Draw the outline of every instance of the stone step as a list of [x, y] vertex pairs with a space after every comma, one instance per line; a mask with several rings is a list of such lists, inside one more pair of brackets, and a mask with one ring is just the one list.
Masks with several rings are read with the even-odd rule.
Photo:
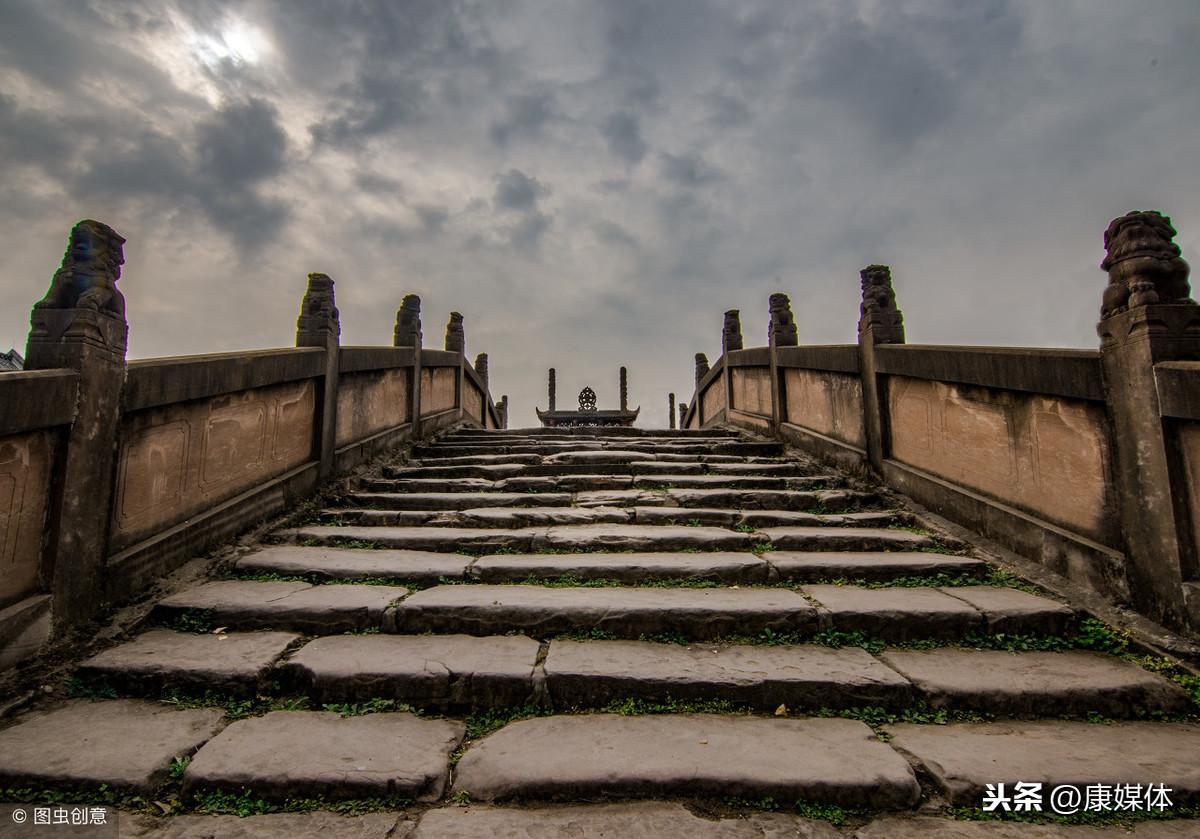
[[465, 464], [386, 467], [384, 473], [387, 478], [485, 478], [495, 480], [518, 476], [537, 477], [575, 475], [626, 475], [649, 476], [672, 475], [706, 475], [769, 476], [804, 477], [811, 474], [811, 469], [792, 463], [724, 463], [712, 464], [696, 462], [660, 462], [652, 460], [634, 460], [614, 463], [598, 462], [524, 464]]
[[938, 588], [904, 587], [870, 589], [851, 585], [804, 585], [800, 590], [819, 605], [820, 626], [846, 632], [860, 632], [896, 643], [926, 638], [955, 639], [969, 632], [1064, 635], [1074, 622], [1074, 611], [1069, 607], [1049, 599], [1018, 590], [988, 586], [971, 586]]
[[764, 511], [748, 513], [732, 510], [673, 507], [541, 506], [534, 507], [506, 507], [490, 506], [452, 511], [416, 510], [384, 510], [353, 508], [331, 508], [320, 512], [322, 524], [385, 526], [496, 527], [504, 528], [580, 524], [615, 523], [658, 525], [703, 525], [744, 529], [799, 524], [820, 527], [842, 527], [858, 525], [886, 526], [898, 520], [898, 514], [890, 510], [833, 515], [823, 515], [786, 511]]
[[811, 582], [826, 580], [839, 580], [873, 582], [886, 582], [897, 578], [938, 574], [983, 576], [989, 568], [985, 562], [974, 558], [933, 553], [899, 551], [895, 552], [866, 552], [814, 551], [810, 552], [768, 551], [762, 555], [773, 570], [772, 577], [780, 581]]
[[396, 493], [392, 492], [355, 492], [347, 496], [347, 503], [357, 506], [394, 510], [422, 510], [437, 511], [488, 507], [531, 506], [570, 506], [573, 497], [572, 493], [458, 492]]
[[550, 698], [557, 709], [600, 707], [632, 698], [653, 701], [672, 699], [686, 701], [724, 700], [761, 711], [774, 711], [782, 704], [790, 711], [826, 708], [873, 707], [899, 709], [911, 704], [913, 692], [910, 682], [857, 646], [836, 649], [820, 646], [727, 646], [666, 644], [640, 641], [552, 640], [545, 663], [546, 683]]
[[669, 552], [653, 553], [610, 553], [589, 552], [564, 554], [506, 554], [482, 556], [471, 564], [469, 573], [472, 578], [485, 583], [518, 582], [530, 579], [555, 579], [570, 577], [583, 581], [601, 579], [619, 581], [630, 585], [666, 580], [709, 580], [741, 585], [750, 584], [764, 584], [770, 581], [770, 565], [752, 553], [720, 552], [694, 553]]
[[[719, 465], [795, 465], [795, 460], [781, 457], [761, 456], [712, 455], [706, 454], [697, 455], [641, 452], [636, 452], [623, 460], [619, 459], [611, 461], [616, 463], [631, 462], [644, 462]], [[534, 466], [549, 462], [562, 464], [561, 454], [544, 456], [533, 454], [521, 454], [425, 457], [409, 465], [430, 466], [495, 465], [512, 464]], [[586, 451], [590, 455], [609, 455], [607, 451]]]
[[799, 720], [707, 715], [624, 716], [599, 714], [537, 718], [510, 724], [471, 746], [457, 766], [453, 789], [478, 800], [545, 799], [577, 800], [611, 797], [670, 797], [687, 798], [729, 796], [753, 800], [803, 801], [852, 807], [907, 808], [916, 803], [921, 792], [910, 766], [861, 722], [841, 719]]
[[[94, 790], [103, 787], [122, 793], [150, 793], [166, 782], [173, 759], [189, 755], [222, 728], [224, 711], [216, 708], [177, 710], [164, 703], [129, 700], [98, 701], [74, 700], [56, 708], [30, 713], [0, 732], [0, 787], [26, 788], [63, 787]], [[13, 835], [23, 835], [19, 826]]]
[[366, 578], [389, 579], [420, 586], [434, 586], [443, 578], [464, 579], [472, 557], [460, 554], [413, 550], [366, 549], [319, 547], [296, 545], [275, 545], [264, 547], [238, 559], [234, 566], [241, 575], [272, 574], [334, 580], [350, 580]]
[[817, 612], [802, 596], [786, 589], [756, 588], [644, 588], [610, 587], [551, 588], [527, 585], [444, 585], [417, 592], [401, 603], [394, 616], [399, 633], [467, 633], [473, 635], [494, 635], [517, 631], [540, 637], [597, 629], [626, 638], [677, 632], [693, 638], [710, 638], [735, 634], [752, 635], [768, 629], [778, 632], [805, 631], [816, 629]]
[[525, 636], [474, 637], [463, 635], [418, 636], [382, 635], [330, 636], [312, 640], [281, 665], [277, 673], [287, 686], [300, 689], [319, 702], [354, 701], [388, 697], [423, 708], [459, 708], [480, 709], [521, 706], [534, 701], [534, 675], [540, 644]]
[[594, 490], [704, 488], [731, 490], [765, 489], [770, 490], [813, 490], [837, 487], [844, 482], [838, 477], [826, 475], [803, 477], [701, 475], [662, 475], [644, 476], [587, 474], [583, 475], [525, 476], [493, 480], [486, 478], [421, 478], [379, 479], [364, 481], [364, 489], [373, 492], [414, 492], [419, 493], [462, 492], [578, 492]]
[[482, 437], [501, 436], [544, 437], [563, 437], [585, 439], [592, 437], [640, 437], [654, 439], [666, 437], [697, 438], [740, 438], [741, 432], [735, 430], [714, 428], [704, 429], [655, 429], [624, 427], [577, 427], [573, 428], [551, 427], [529, 427], [498, 430], [489, 430], [466, 428], [456, 429], [447, 433], [442, 439], [454, 437]]
[[201, 791], [249, 792], [266, 799], [322, 797], [331, 801], [349, 799], [402, 797], [417, 801], [435, 801], [441, 797], [448, 781], [450, 755], [464, 739], [464, 724], [442, 719], [423, 719], [407, 713], [380, 713], [347, 717], [331, 712], [301, 711], [275, 711], [265, 715], [233, 722], [198, 751], [183, 774], [182, 791], [185, 798]]
[[820, 550], [843, 551], [919, 551], [939, 546], [939, 541], [933, 537], [900, 529], [865, 527], [823, 527], [786, 526], [759, 528], [756, 535], [760, 538], [770, 542], [774, 549], [786, 551], [815, 551]]
[[164, 622], [197, 613], [206, 615], [213, 626], [239, 630], [278, 629], [318, 635], [386, 628], [392, 607], [409, 593], [408, 588], [370, 585], [327, 585], [315, 586], [301, 582], [267, 582], [231, 580], [206, 583], [160, 600], [152, 611], [151, 617]]
[[678, 443], [641, 442], [599, 443], [583, 444], [574, 442], [560, 443], [540, 442], [503, 443], [481, 442], [419, 444], [413, 447], [412, 456], [419, 459], [428, 456], [455, 456], [505, 454], [529, 454], [550, 455], [567, 451], [599, 451], [607, 449], [627, 451], [672, 454], [722, 454], [742, 456], [780, 456], [784, 454], [784, 444], [768, 442], [700, 442]]
[[292, 633], [266, 632], [199, 634], [153, 629], [124, 644], [106, 650], [82, 662], [75, 674], [86, 682], [101, 682], [126, 694], [157, 695], [165, 687], [198, 692], [213, 691], [242, 696], [256, 694], [266, 682], [272, 667], [301, 636]]
[[599, 550], [665, 551], [682, 550], [722, 551], [727, 550], [746, 550], [762, 538], [754, 534], [709, 527], [686, 527], [616, 524], [583, 524], [579, 525], [502, 529], [479, 527], [408, 527], [313, 525], [277, 531], [276, 537], [320, 545], [344, 545], [348, 543], [370, 543], [376, 546], [414, 550], [485, 553], [505, 549], [521, 552]]
[[1085, 651], [1011, 653], [1001, 651], [941, 649], [937, 650], [890, 650], [881, 655], [882, 661], [914, 684], [918, 696], [932, 707], [986, 712], [1006, 716], [1083, 716], [1093, 712], [1110, 718], [1126, 718], [1150, 712], [1176, 713], [1188, 710], [1189, 698], [1176, 683], [1114, 656]]
[[623, 489], [571, 492], [355, 492], [346, 496], [347, 503], [355, 507], [398, 510], [449, 510], [491, 507], [567, 506], [573, 503], [578, 506], [665, 506], [806, 511], [816, 509], [861, 509], [879, 503], [875, 493], [841, 490], [794, 491], [699, 489], [647, 490]]
[[[818, 508], [840, 511], [874, 506], [880, 502], [878, 493], [843, 489], [792, 490], [730, 489], [717, 487], [685, 488], [676, 487], [658, 495], [664, 504], [685, 507], [732, 508], [742, 510], [771, 509], [779, 510], [808, 511]], [[576, 503], [583, 505], [590, 503], [605, 503], [599, 500], [600, 493], [581, 492], [576, 495]], [[636, 504], [647, 505], [649, 501], [639, 500]], [[830, 481], [829, 485], [836, 485], [839, 481]]]
[[[1166, 785], [1174, 806], [1188, 806], [1200, 800], [1200, 726], [1192, 723], [1146, 722], [1122, 722], [1105, 725], [1067, 721], [1035, 721], [1029, 722], [961, 723], [939, 726], [903, 724], [886, 727], [891, 746], [917, 760], [952, 806], [979, 807], [987, 785], [1003, 783], [1010, 794], [1017, 782], [1041, 783], [1047, 805], [1050, 791], [1061, 785], [1078, 786], [1082, 802], [1088, 785], [1140, 784], [1144, 795], [1146, 784]], [[1140, 809], [1147, 809], [1144, 797]]]

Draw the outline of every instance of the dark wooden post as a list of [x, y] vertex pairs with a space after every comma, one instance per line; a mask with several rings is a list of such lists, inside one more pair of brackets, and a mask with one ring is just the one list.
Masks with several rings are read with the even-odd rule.
[[25, 370], [70, 369], [78, 374], [78, 394], [74, 418], [55, 474], [49, 507], [48, 534], [41, 565], [52, 597], [52, 617], [57, 626], [81, 623], [92, 617], [105, 601], [103, 571], [107, 554], [122, 394], [126, 375], [127, 326], [123, 295], [115, 288], [121, 272], [124, 239], [108, 225], [85, 219], [72, 228], [68, 248], [46, 296], [33, 307], [25, 361]]
[[[1176, 233], [1168, 218], [1157, 212], [1132, 212], [1111, 222], [1103, 237], [1107, 255], [1100, 267], [1109, 273], [1098, 330], [1109, 417], [1114, 435], [1114, 470], [1133, 601], [1139, 611], [1174, 628], [1186, 628], [1189, 621], [1184, 592], [1187, 523], [1172, 490], [1177, 487], [1182, 498], [1185, 481], [1182, 458], [1172, 456], [1161, 413], [1154, 366], [1161, 362], [1200, 359], [1200, 308], [1190, 298], [1189, 269], [1173, 239]], [[1200, 618], [1200, 604], [1192, 604], [1192, 609]]]

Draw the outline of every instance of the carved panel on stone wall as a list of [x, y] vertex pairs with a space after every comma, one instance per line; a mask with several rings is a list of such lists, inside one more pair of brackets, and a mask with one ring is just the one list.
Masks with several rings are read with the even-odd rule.
[[425, 416], [451, 409], [456, 406], [455, 400], [456, 384], [458, 372], [457, 368], [451, 367], [439, 367], [435, 368], [423, 368], [421, 380], [421, 413]]
[[861, 385], [857, 376], [826, 371], [789, 368], [784, 371], [786, 399], [785, 421], [833, 438], [860, 448], [865, 446]]
[[40, 568], [42, 540], [50, 478], [54, 436], [51, 431], [37, 431], [0, 438], [0, 609], [40, 589]]
[[772, 416], [770, 371], [766, 369], [748, 368], [732, 368], [733, 386], [732, 406], [735, 410], [767, 417]]
[[123, 527], [134, 525], [138, 519], [180, 503], [184, 486], [191, 426], [185, 418], [174, 422], [146, 429], [129, 442], [127, 454], [120, 462], [118, 480], [120, 492], [117, 504], [118, 517]]
[[255, 470], [262, 461], [266, 444], [267, 406], [260, 401], [244, 402], [240, 393], [236, 402], [213, 405], [202, 439], [200, 486], [206, 493], [235, 481], [244, 473]]
[[726, 391], [725, 384], [725, 376], [721, 374], [715, 378], [701, 396], [701, 422], [706, 423], [725, 410]]
[[339, 447], [363, 440], [376, 434], [409, 422], [408, 394], [411, 368], [396, 368], [343, 375], [339, 382], [337, 425], [337, 443]]

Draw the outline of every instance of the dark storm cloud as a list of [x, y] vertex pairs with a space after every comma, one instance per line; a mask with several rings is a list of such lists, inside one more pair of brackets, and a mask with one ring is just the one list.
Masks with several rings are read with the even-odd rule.
[[680, 186], [692, 188], [703, 186], [719, 179], [720, 174], [697, 154], [673, 155], [665, 152], [660, 155], [660, 167], [664, 178], [668, 181]]
[[518, 170], [514, 169], [497, 177], [493, 204], [500, 210], [536, 211], [538, 201], [549, 193], [549, 189], [536, 179]]
[[603, 124], [601, 131], [612, 154], [630, 164], [635, 164], [641, 161], [647, 153], [647, 145], [642, 136], [639, 118], [633, 113], [623, 111], [610, 115]]
[[284, 166], [287, 138], [278, 121], [278, 113], [273, 105], [258, 99], [251, 99], [245, 102], [227, 104], [202, 122], [197, 130], [197, 149], [200, 166], [209, 174], [226, 184], [257, 181], [280, 172]]
[[541, 91], [512, 97], [507, 100], [502, 117], [493, 122], [489, 129], [489, 136], [498, 146], [503, 146], [515, 139], [535, 139], [540, 135], [543, 129], [556, 115], [556, 102], [553, 93]]

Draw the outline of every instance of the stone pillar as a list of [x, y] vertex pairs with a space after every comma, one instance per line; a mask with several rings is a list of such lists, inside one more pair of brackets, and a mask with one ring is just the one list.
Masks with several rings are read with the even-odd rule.
[[500, 428], [504, 429], [508, 429], [508, 410], [509, 404], [507, 395], [502, 395], [500, 402], [497, 406], [497, 413], [499, 414], [500, 424]]
[[105, 599], [103, 570], [107, 556], [122, 394], [126, 373], [127, 326], [123, 295], [115, 288], [121, 272], [124, 238], [100, 221], [84, 220], [73, 227], [67, 249], [46, 296], [33, 306], [24, 370], [70, 369], [78, 373], [78, 397], [75, 416], [58, 464], [49, 507], [48, 535], [42, 558], [43, 578], [52, 596], [52, 616], [58, 627], [85, 622], [99, 610]]
[[[1190, 299], [1189, 268], [1173, 239], [1176, 233], [1169, 219], [1157, 212], [1138, 212], [1115, 219], [1103, 235], [1107, 254], [1101, 265], [1110, 279], [1104, 294], [1098, 332], [1108, 411], [1114, 439], [1114, 472], [1132, 597], [1137, 610], [1175, 629], [1188, 627], [1189, 618], [1183, 583], [1194, 576], [1185, 571], [1189, 566], [1188, 526], [1182, 500], [1186, 483], [1182, 458], [1173, 455], [1161, 414], [1154, 365], [1161, 362], [1200, 359], [1200, 306]], [[1192, 603], [1191, 626], [1200, 626], [1200, 604]]]
[[485, 402], [486, 400], [487, 392], [489, 381], [488, 354], [484, 353], [479, 353], [476, 357], [474, 364], [474, 369], [479, 376], [483, 383], [485, 391]]
[[628, 410], [628, 383], [627, 370], [624, 366], [619, 369], [619, 398], [620, 410], [624, 411]]
[[674, 392], [668, 394], [668, 401], [669, 407], [668, 411], [669, 419], [669, 429], [676, 429], [676, 422], [675, 415], [676, 405], [675, 407], [676, 399]]
[[889, 410], [886, 378], [877, 374], [874, 347], [881, 344], [904, 344], [905, 340], [902, 314], [896, 304], [890, 270], [886, 265], [874, 264], [860, 270], [861, 288], [860, 319], [858, 326], [858, 350], [868, 462], [869, 467], [878, 474], [882, 474], [883, 462], [889, 456], [890, 438], [888, 415]]
[[705, 353], [695, 353], [695, 382], [697, 386], [708, 373], [710, 369], [709, 363]]
[[739, 309], [725, 311], [722, 338], [722, 352], [726, 353], [732, 350], [743, 350], [743, 339], [741, 331], [740, 316]]
[[421, 395], [421, 380], [422, 376], [421, 359], [423, 338], [420, 311], [421, 302], [419, 296], [410, 293], [404, 297], [398, 311], [394, 333], [394, 347], [411, 347], [413, 351], [413, 363], [409, 389], [410, 421], [410, 434], [412, 438], [420, 437]]
[[548, 390], [549, 404], [548, 411], [556, 411], [556, 376], [554, 368], [550, 368], [548, 372]]
[[465, 354], [465, 333], [463, 323], [463, 315], [458, 312], [451, 312], [446, 329], [444, 347], [445, 351]]
[[686, 417], [688, 408], [687, 404], [681, 401], [678, 406], [679, 416], [679, 427], [681, 430], [685, 428]]
[[310, 273], [297, 324], [296, 347], [319, 347], [326, 351], [325, 373], [319, 397], [319, 476], [322, 481], [333, 474], [335, 466], [337, 401], [339, 369], [340, 325], [339, 314], [334, 301], [334, 282], [328, 275], [321, 273]]
[[768, 334], [770, 389], [771, 396], [772, 430], [777, 431], [783, 417], [782, 396], [782, 387], [778, 371], [777, 348], [781, 346], [796, 346], [798, 342], [797, 329], [790, 305], [790, 298], [784, 293], [776, 293], [769, 296], [769, 311]]

